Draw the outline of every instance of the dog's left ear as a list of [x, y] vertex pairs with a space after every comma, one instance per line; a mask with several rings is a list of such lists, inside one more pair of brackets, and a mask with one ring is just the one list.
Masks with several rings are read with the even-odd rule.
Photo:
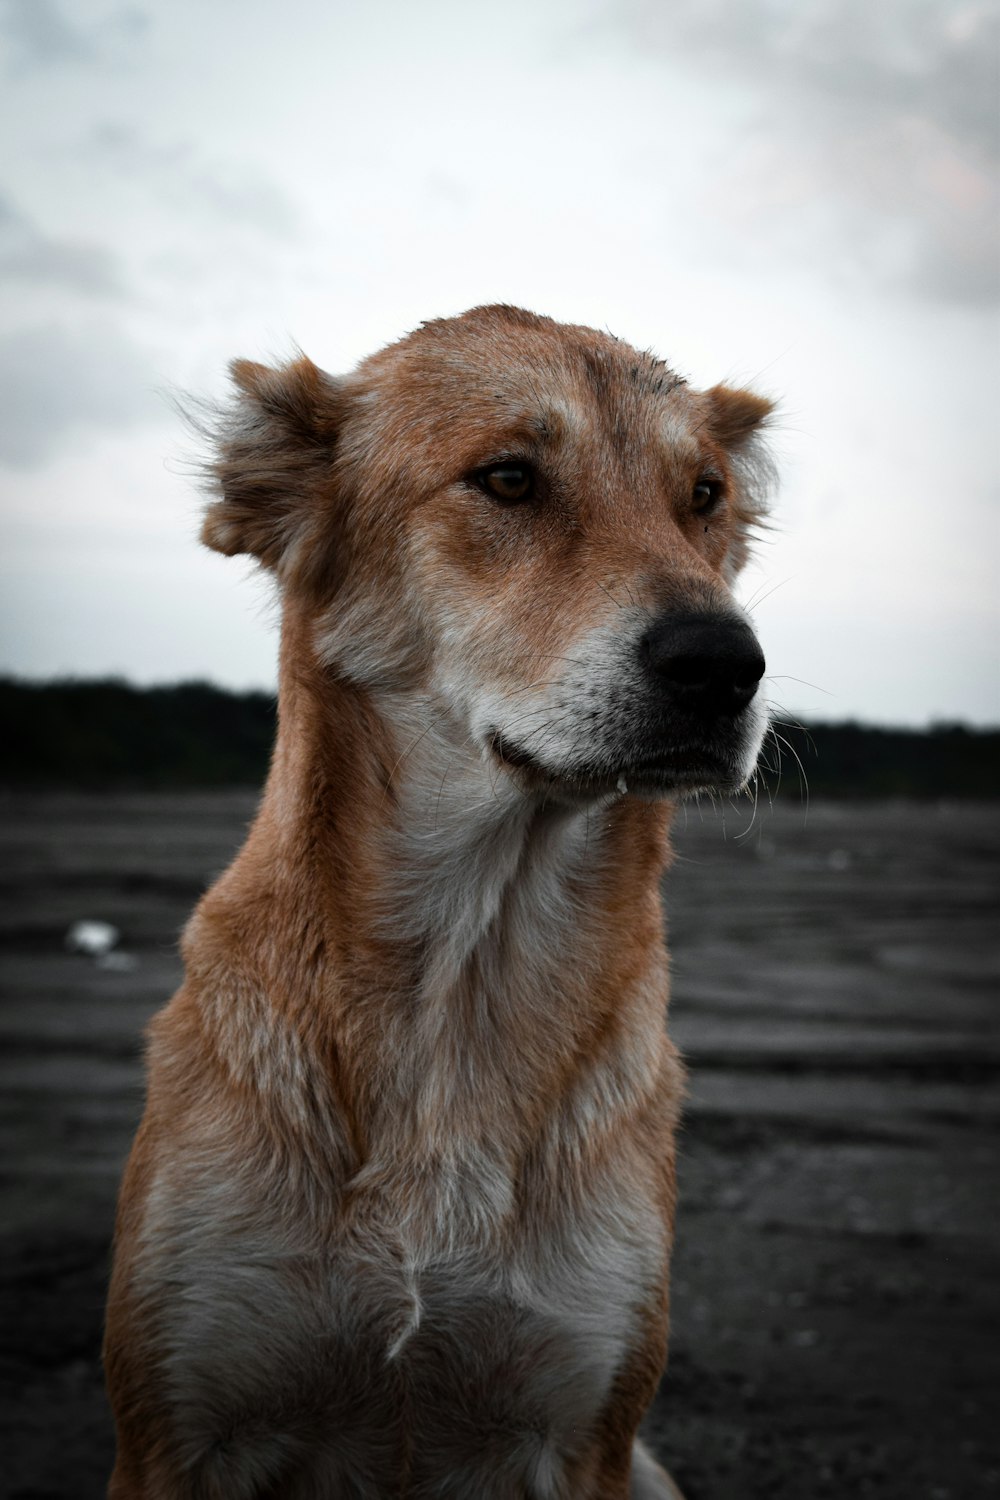
[[709, 409], [709, 428], [725, 448], [739, 448], [757, 433], [774, 409], [773, 402], [749, 390], [716, 385], [703, 394]]
[[775, 481], [774, 465], [763, 438], [763, 431], [774, 408], [774, 403], [750, 390], [718, 385], [704, 392], [703, 397], [707, 410], [707, 428], [725, 450], [736, 487], [733, 504], [738, 526], [726, 568], [731, 582], [748, 560], [753, 529], [764, 524], [770, 495]]
[[227, 555], [250, 554], [285, 580], [320, 567], [324, 541], [329, 545], [332, 499], [332, 464], [345, 404], [340, 382], [303, 357], [277, 370], [245, 360], [234, 361], [230, 368], [236, 395], [207, 430], [215, 450], [207, 473], [221, 496], [207, 507], [201, 538], [210, 547]]

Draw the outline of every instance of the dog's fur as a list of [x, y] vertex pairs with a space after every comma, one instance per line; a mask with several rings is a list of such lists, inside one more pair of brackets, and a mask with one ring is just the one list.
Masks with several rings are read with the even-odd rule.
[[[664, 1027], [668, 975], [659, 898], [672, 806], [685, 791], [739, 787], [752, 771], [765, 723], [751, 684], [749, 701], [691, 711], [669, 633], [689, 620], [750, 634], [728, 591], [763, 507], [759, 431], [770, 404], [725, 386], [696, 394], [659, 362], [606, 335], [499, 306], [428, 324], [339, 379], [300, 359], [278, 371], [238, 361], [234, 405], [219, 415], [205, 542], [226, 554], [250, 553], [278, 577], [283, 603], [278, 741], [262, 805], [241, 854], [199, 905], [184, 935], [185, 985], [150, 1027], [148, 1103], [122, 1186], [105, 1358], [120, 1439], [113, 1500], [306, 1500], [450, 1497], [454, 1500], [654, 1500], [675, 1491], [635, 1437], [664, 1365], [674, 1193], [674, 1135], [684, 1075]], [[505, 465], [517, 475], [530, 475], [527, 495], [497, 495], [493, 471]]]

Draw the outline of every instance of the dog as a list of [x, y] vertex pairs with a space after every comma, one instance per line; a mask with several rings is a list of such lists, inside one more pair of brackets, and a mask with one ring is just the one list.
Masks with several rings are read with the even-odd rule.
[[740, 790], [752, 774], [766, 725], [761, 647], [729, 590], [765, 510], [767, 399], [722, 385], [697, 393], [659, 361], [607, 335], [504, 305], [428, 323], [337, 379], [302, 357], [278, 369], [236, 361], [234, 401], [216, 413], [203, 541], [219, 552], [253, 557], [276, 577], [282, 601], [278, 734], [262, 803], [241, 853], [199, 904], [184, 933], [185, 984], [149, 1027], [147, 1104], [122, 1183], [104, 1352], [119, 1441], [111, 1500], [431, 1500], [664, 1500], [678, 1491], [636, 1436], [665, 1365], [675, 1192], [674, 1139], [685, 1074], [665, 1027], [668, 976], [659, 893], [673, 808], [689, 793]]

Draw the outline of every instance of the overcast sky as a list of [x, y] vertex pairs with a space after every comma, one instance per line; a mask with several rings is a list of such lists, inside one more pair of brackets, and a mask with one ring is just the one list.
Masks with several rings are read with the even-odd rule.
[[976, 0], [340, 0], [0, 0], [0, 278], [0, 481], [3, 496], [2, 669], [29, 676], [123, 674], [143, 683], [204, 676], [234, 686], [274, 684], [276, 639], [268, 588], [245, 567], [197, 547], [198, 498], [183, 470], [184, 434], [163, 393], [172, 388], [219, 394], [230, 356], [284, 357], [293, 343], [336, 372], [425, 319], [497, 299], [604, 328], [657, 353], [697, 384], [749, 381], [781, 402], [775, 440], [783, 477], [774, 530], [745, 579], [768, 659], [771, 696], [794, 713], [917, 725], [941, 718], [1000, 723], [1000, 625], [995, 578], [1000, 538], [997, 3]]

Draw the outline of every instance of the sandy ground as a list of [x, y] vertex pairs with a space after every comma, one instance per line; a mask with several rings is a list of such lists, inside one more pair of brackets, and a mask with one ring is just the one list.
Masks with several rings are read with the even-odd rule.
[[[676, 829], [677, 860], [666, 884], [675, 979], [670, 1024], [691, 1065], [691, 1091], [683, 1139], [671, 1362], [648, 1428], [692, 1500], [879, 1496], [894, 1500], [966, 1500], [1000, 1493], [998, 1222], [998, 1023], [1000, 806], [813, 805], [781, 805], [746, 832], [746, 816], [689, 810]], [[175, 935], [201, 889], [226, 863], [254, 807], [251, 796], [9, 797], [3, 806], [0, 1055], [3, 1209], [0, 1231], [3, 1325], [0, 1494], [21, 1500], [102, 1496], [113, 1448], [97, 1353], [116, 1183], [141, 1106], [140, 1029], [178, 981]], [[65, 930], [80, 917], [108, 920], [120, 928], [127, 967], [109, 968], [64, 951]]]

